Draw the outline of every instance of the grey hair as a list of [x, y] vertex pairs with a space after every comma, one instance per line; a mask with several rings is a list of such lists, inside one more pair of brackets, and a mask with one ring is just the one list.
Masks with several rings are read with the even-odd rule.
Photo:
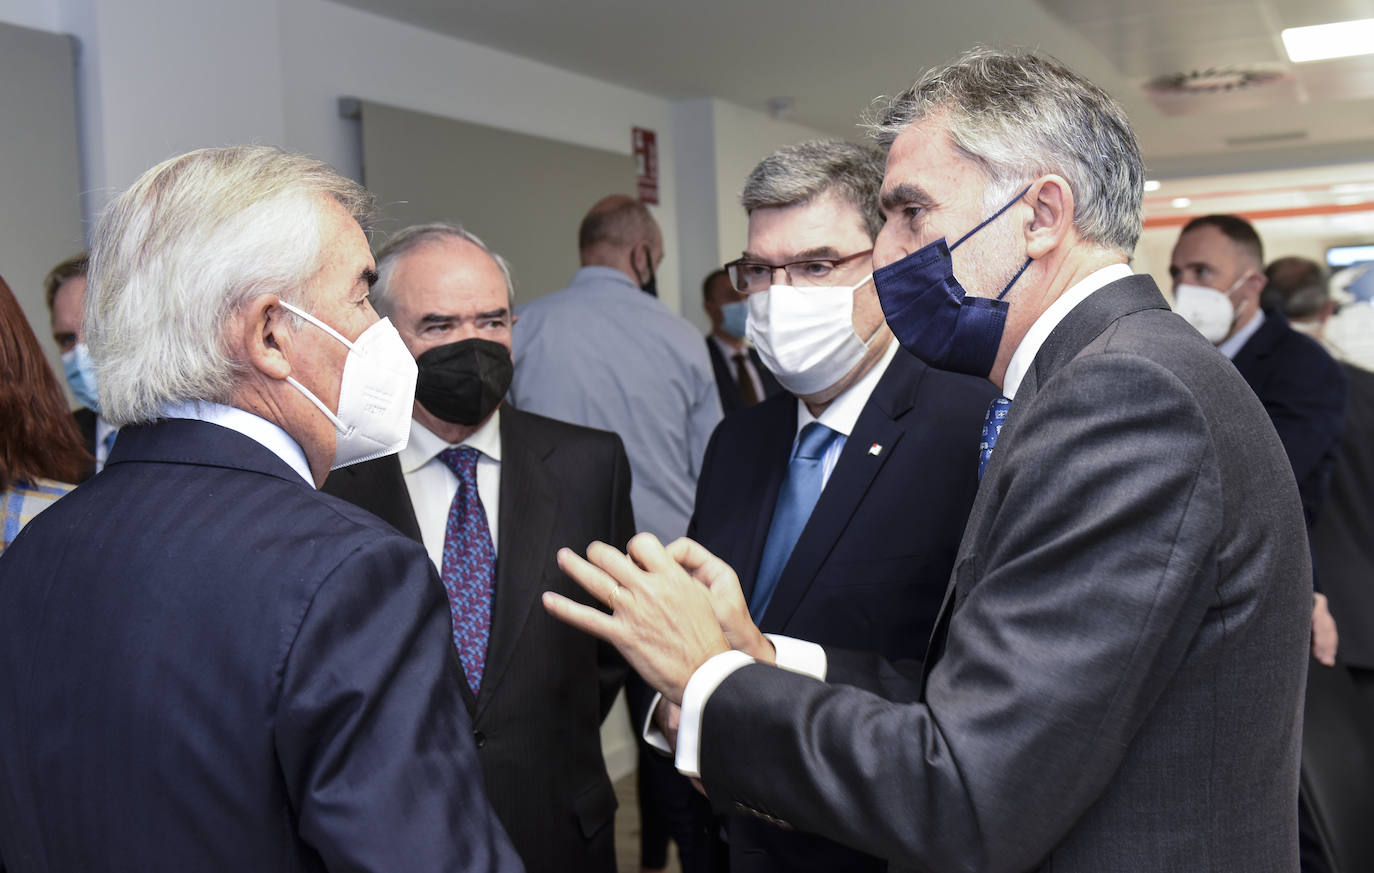
[[747, 177], [740, 199], [747, 214], [761, 208], [789, 206], [806, 203], [832, 190], [859, 210], [865, 229], [871, 238], [876, 238], [884, 223], [878, 197], [884, 170], [884, 155], [873, 148], [835, 139], [807, 141], [782, 147], [757, 164]]
[[986, 206], [1000, 205], [1041, 174], [1055, 173], [1067, 180], [1074, 199], [1074, 227], [1083, 240], [1130, 256], [1141, 233], [1144, 168], [1138, 144], [1124, 111], [1107, 93], [1052, 58], [1034, 53], [978, 47], [967, 52], [951, 64], [928, 71], [913, 86], [872, 111], [866, 126], [876, 141], [887, 148], [908, 126], [936, 115], [945, 122], [953, 145], [983, 168], [990, 181]]
[[422, 245], [447, 239], [457, 239], [469, 242], [491, 257], [500, 269], [505, 282], [508, 300], [508, 308], [514, 309], [515, 295], [513, 281], [509, 263], [504, 257], [493, 251], [479, 237], [456, 224], [437, 222], [408, 226], [395, 233], [376, 253], [378, 279], [371, 291], [371, 303], [380, 315], [389, 316], [394, 310], [393, 296], [390, 285], [390, 280], [401, 257]]
[[87, 340], [96, 369], [102, 415], [116, 427], [154, 421], [168, 405], [190, 401], [229, 402], [246, 366], [230, 353], [227, 333], [231, 317], [245, 301], [269, 293], [310, 310], [309, 284], [322, 265], [324, 198], [334, 199], [366, 230], [372, 218], [373, 198], [365, 189], [317, 160], [263, 145], [196, 150], [156, 165], [111, 203], [95, 229], [84, 315]]

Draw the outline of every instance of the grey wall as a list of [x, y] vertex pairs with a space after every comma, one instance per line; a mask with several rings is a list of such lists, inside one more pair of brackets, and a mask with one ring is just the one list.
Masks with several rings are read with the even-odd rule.
[[577, 231], [582, 217], [592, 204], [609, 193], [635, 194], [634, 157], [365, 101], [361, 103], [364, 184], [376, 194], [383, 217], [373, 243], [412, 223], [447, 221], [461, 224], [510, 261], [518, 305], [564, 287], [578, 267]]
[[40, 282], [54, 264], [84, 248], [74, 85], [74, 43], [70, 37], [0, 23], [0, 157], [0, 273], [14, 291], [58, 374], [61, 370]]

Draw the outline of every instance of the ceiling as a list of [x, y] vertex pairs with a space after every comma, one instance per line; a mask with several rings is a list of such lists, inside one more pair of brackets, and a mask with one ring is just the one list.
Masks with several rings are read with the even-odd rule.
[[[1152, 175], [1166, 178], [1363, 161], [1374, 158], [1374, 57], [1294, 65], [1287, 63], [1278, 34], [1283, 27], [1374, 17], [1374, 0], [1005, 0], [850, 0], [840, 3], [811, 0], [577, 0], [335, 0], [354, 7], [667, 98], [716, 97], [765, 112], [773, 97], [796, 98], [789, 119], [841, 136], [856, 137], [855, 124], [873, 97], [905, 88], [921, 70], [977, 43], [1030, 46], [1057, 56], [1114, 94], [1128, 108]], [[1234, 84], [1257, 72], [1269, 83], [1179, 98], [1148, 91], [1149, 82], [1171, 74], [1194, 89]]]

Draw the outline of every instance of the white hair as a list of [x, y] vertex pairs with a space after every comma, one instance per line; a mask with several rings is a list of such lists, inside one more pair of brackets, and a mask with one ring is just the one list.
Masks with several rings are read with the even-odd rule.
[[942, 116], [953, 144], [983, 168], [990, 180], [983, 207], [989, 210], [999, 206], [1036, 177], [1050, 172], [1067, 180], [1074, 197], [1074, 226], [1083, 240], [1130, 256], [1141, 233], [1144, 168], [1139, 148], [1124, 111], [1106, 92], [1051, 58], [1033, 53], [982, 48], [971, 49], [950, 65], [930, 70], [911, 87], [877, 109], [867, 128], [882, 146], [889, 146], [908, 126], [925, 118]]
[[85, 304], [85, 332], [96, 371], [102, 416], [119, 427], [156, 420], [167, 405], [192, 401], [229, 402], [246, 365], [231, 355], [225, 330], [240, 304], [268, 292], [310, 310], [313, 301], [304, 299], [310, 279], [320, 270], [325, 197], [336, 201], [366, 229], [372, 215], [373, 199], [361, 186], [314, 159], [262, 145], [196, 150], [153, 167], [110, 205], [95, 231]]
[[371, 291], [370, 298], [374, 309], [382, 316], [390, 316], [394, 311], [394, 305], [391, 280], [399, 260], [406, 254], [424, 244], [450, 239], [457, 239], [471, 243], [492, 258], [502, 274], [507, 291], [508, 307], [513, 310], [515, 294], [510, 266], [506, 259], [492, 250], [477, 236], [459, 225], [441, 222], [407, 226], [397, 232], [375, 253], [378, 278]]

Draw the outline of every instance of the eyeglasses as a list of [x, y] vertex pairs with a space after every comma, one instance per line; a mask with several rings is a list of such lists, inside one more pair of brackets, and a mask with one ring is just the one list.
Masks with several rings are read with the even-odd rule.
[[743, 293], [755, 293], [767, 290], [772, 284], [773, 276], [778, 269], [783, 271], [792, 286], [819, 286], [827, 284], [826, 280], [836, 268], [862, 257], [871, 255], [871, 249], [837, 259], [807, 259], [780, 265], [773, 265], [741, 258], [723, 265], [734, 287]]

